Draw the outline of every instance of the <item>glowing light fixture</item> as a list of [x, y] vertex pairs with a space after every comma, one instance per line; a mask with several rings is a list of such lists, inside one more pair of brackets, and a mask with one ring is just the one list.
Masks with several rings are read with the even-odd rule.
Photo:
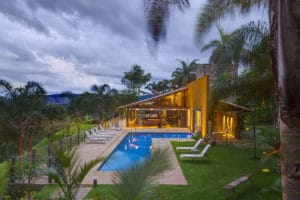
[[265, 168], [261, 170], [261, 171], [266, 173], [271, 171], [269, 170], [271, 169]]

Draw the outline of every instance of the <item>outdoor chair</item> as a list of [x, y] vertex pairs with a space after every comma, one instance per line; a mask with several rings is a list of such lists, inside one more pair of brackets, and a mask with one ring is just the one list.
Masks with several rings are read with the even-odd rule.
[[113, 137], [114, 133], [113, 133], [106, 131], [98, 131], [95, 129], [91, 129], [91, 134], [97, 137], [110, 137], [108, 138]]
[[211, 146], [211, 144], [207, 144], [201, 152], [197, 154], [180, 154], [180, 158], [202, 158], [206, 156], [206, 153]]
[[91, 135], [90, 135], [88, 131], [85, 131], [86, 141], [86, 142], [93, 143], [106, 143], [107, 139], [105, 138], [101, 138], [95, 137]]
[[198, 151], [198, 148], [201, 143], [202, 143], [203, 139], [201, 138], [199, 138], [195, 144], [194, 146], [188, 147], [176, 147], [176, 150], [187, 150], [194, 151]]

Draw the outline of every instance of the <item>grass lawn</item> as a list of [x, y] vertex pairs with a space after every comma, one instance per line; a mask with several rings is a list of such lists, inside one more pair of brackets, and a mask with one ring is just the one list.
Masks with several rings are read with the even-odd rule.
[[[224, 186], [235, 179], [252, 172], [252, 184], [248, 183], [245, 183], [237, 187], [237, 190], [239, 199], [247, 199], [251, 200], [256, 199], [280, 199], [280, 194], [273, 191], [268, 192], [268, 188], [272, 186], [275, 181], [280, 178], [279, 174], [272, 171], [276, 169], [274, 162], [263, 162], [259, 160], [254, 160], [250, 159], [253, 155], [253, 149], [243, 149], [231, 146], [217, 145], [208, 150], [208, 158], [203, 160], [197, 159], [191, 159], [179, 160], [183, 172], [188, 182], [188, 186], [170, 186], [160, 185], [159, 190], [162, 195], [162, 199], [167, 200], [183, 200], [181, 199], [196, 200], [202, 199], [209, 200], [226, 199], [226, 193], [222, 186]], [[107, 196], [109, 200], [109, 190], [113, 187], [109, 185], [101, 185], [91, 191], [86, 198], [92, 198], [97, 193]], [[192, 146], [194, 143], [182, 142], [173, 142], [172, 144], [174, 149], [178, 146]], [[271, 172], [267, 173], [260, 171], [264, 168], [271, 168]], [[236, 196], [231, 192], [228, 192], [228, 199], [232, 199]], [[180, 153], [176, 151], [176, 155], [178, 159]], [[262, 157], [261, 151], [257, 154]], [[265, 193], [260, 191], [265, 190]]]
[[8, 164], [7, 162], [6, 162], [4, 162], [0, 164], [0, 197], [4, 194], [6, 187], [5, 189], [7, 181]]

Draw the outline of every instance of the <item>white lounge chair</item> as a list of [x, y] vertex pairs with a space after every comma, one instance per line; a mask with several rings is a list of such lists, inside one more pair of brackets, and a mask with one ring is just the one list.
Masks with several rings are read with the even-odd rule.
[[198, 151], [198, 148], [201, 143], [202, 143], [203, 139], [201, 138], [199, 139], [198, 139], [194, 146], [190, 147], [176, 147], [176, 150], [185, 150]]
[[202, 151], [198, 154], [180, 154], [180, 158], [202, 158], [207, 155], [206, 154], [206, 153], [211, 146], [211, 144], [207, 144]]
[[108, 133], [107, 131], [103, 132], [105, 131], [98, 131], [94, 129], [89, 130], [91, 131], [91, 135], [97, 137], [111, 138], [115, 135], [112, 133]]
[[107, 139], [106, 138], [102, 138], [94, 137], [91, 135], [90, 135], [88, 131], [85, 131], [86, 139], [87, 142], [92, 143], [106, 143]]

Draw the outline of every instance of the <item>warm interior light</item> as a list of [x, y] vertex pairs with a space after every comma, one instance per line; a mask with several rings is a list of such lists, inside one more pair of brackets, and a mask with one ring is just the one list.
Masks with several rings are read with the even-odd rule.
[[270, 170], [270, 169], [265, 168], [261, 170], [261, 171], [266, 173], [271, 171]]

